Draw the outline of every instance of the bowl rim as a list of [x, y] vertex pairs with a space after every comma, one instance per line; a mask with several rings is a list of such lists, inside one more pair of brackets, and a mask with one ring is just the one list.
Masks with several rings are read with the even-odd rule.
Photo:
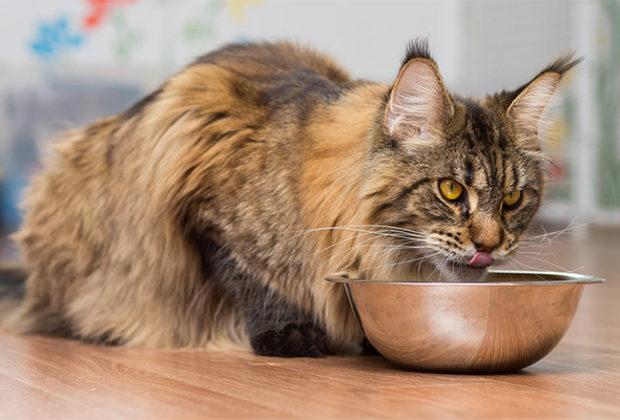
[[606, 280], [602, 277], [569, 272], [529, 270], [515, 270], [491, 269], [488, 273], [515, 275], [524, 275], [564, 277], [560, 280], [509, 281], [473, 282], [434, 282], [415, 280], [374, 280], [350, 278], [347, 272], [336, 273], [326, 276], [325, 280], [333, 283], [354, 284], [381, 284], [423, 286], [472, 286], [476, 287], [493, 286], [522, 286], [537, 285], [546, 286], [576, 284], [588, 284], [601, 283]]

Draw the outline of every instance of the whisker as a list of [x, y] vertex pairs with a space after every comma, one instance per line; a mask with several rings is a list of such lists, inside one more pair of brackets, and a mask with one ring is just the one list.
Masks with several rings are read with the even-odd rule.
[[[309, 233], [331, 230], [339, 230], [357, 232], [377, 232], [369, 229], [362, 229], [354, 225], [349, 226], [343, 226], [321, 227], [309, 229], [302, 231], [297, 232], [299, 236]], [[368, 225], [368, 227], [379, 227], [383, 231], [393, 231], [397, 232], [401, 234], [407, 234], [407, 236], [425, 236], [421, 233], [413, 232], [404, 232], [394, 227], [387, 226], [383, 227], [380, 225]], [[363, 227], [364, 225], [358, 225]]]
[[374, 269], [387, 267], [410, 263], [418, 261], [422, 261], [433, 257], [440, 254], [442, 252], [436, 252], [436, 253], [425, 256], [419, 258], [401, 261], [396, 263], [378, 265], [367, 268], [366, 270], [374, 270]]
[[518, 253], [518, 255], [526, 255], [545, 256], [555, 256], [557, 255], [553, 252], [543, 253], [532, 251], [525, 251], [519, 250]]
[[352, 227], [356, 228], [371, 227], [375, 227], [385, 229], [389, 229], [403, 232], [407, 233], [416, 234], [423, 236], [427, 235], [423, 232], [419, 231], [415, 231], [410, 229], [403, 228], [389, 225], [383, 225], [370, 224], [366, 225], [346, 225], [343, 227]]
[[[514, 269], [518, 271], [522, 271], [522, 268], [516, 266], [514, 261], [510, 261], [510, 259], [508, 262]], [[542, 280], [544, 280], [544, 277], [536, 273], [534, 273], [535, 276]], [[529, 266], [526, 265], [526, 268], [533, 270], [537, 271], [540, 270], [530, 266]]]
[[425, 235], [413, 232], [404, 232], [394, 228], [390, 227], [386, 229], [377, 230], [361, 229], [353, 227], [342, 226], [336, 226], [334, 227], [324, 227], [309, 229], [305, 231], [300, 232], [294, 237], [302, 236], [311, 233], [326, 231], [345, 231], [359, 233], [374, 233], [381, 236], [389, 236], [404, 239], [412, 239], [425, 238]]
[[534, 240], [542, 238], [552, 237], [552, 241], [553, 240], [562, 235], [569, 232], [574, 233], [574, 231], [581, 228], [589, 225], [593, 223], [593, 221], [583, 223], [579, 225], [573, 225], [577, 219], [576, 215], [572, 220], [567, 227], [557, 230], [558, 231], [547, 232], [543, 226], [541, 227], [545, 233], [539, 235], [531, 236], [524, 239], [529, 240]]
[[[434, 249], [430, 246], [426, 245], [393, 245], [392, 247], [377, 252], [372, 255], [372, 258], [378, 257], [380, 255], [393, 251], [403, 250], [424, 249]], [[372, 246], [374, 245], [369, 245]]]
[[[545, 264], [548, 264], [556, 268], [566, 272], [575, 272], [580, 270], [584, 268], [584, 266], [581, 267], [577, 269], [571, 270], [554, 263], [535, 256], [531, 256], [528, 258], [532, 258], [536, 260]], [[520, 261], [517, 262], [524, 264]]]
[[[365, 233], [362, 233], [357, 235], [353, 237], [343, 239], [331, 245], [321, 249], [315, 252], [314, 255], [317, 255], [328, 250], [337, 246], [342, 243], [349, 241], [353, 241], [360, 237], [369, 235], [374, 234], [376, 233], [374, 232], [369, 232]], [[376, 238], [371, 238], [374, 239]]]
[[[348, 258], [348, 255], [356, 249], [365, 246], [373, 246], [373, 244], [369, 245], [365, 245], [363, 244], [375, 238], [370, 238], [372, 239], [367, 239], [354, 246], [350, 248], [333, 255], [330, 258], [330, 263], [334, 261], [332, 260], [336, 257], [346, 253]], [[432, 247], [425, 245], [398, 245], [386, 244], [382, 246], [391, 247], [407, 247], [407, 249], [433, 249]]]
[[[371, 237], [363, 240], [351, 247], [342, 251], [337, 253], [330, 256], [330, 259], [332, 259], [343, 254], [352, 252], [355, 249], [357, 249], [363, 246], [374, 246], [372, 245], [363, 245], [371, 241], [376, 239], [375, 237]], [[380, 246], [382, 245], [385, 246], [396, 246], [398, 245], [390, 244], [375, 244]], [[416, 246], [414, 245], [409, 245], [412, 246]], [[350, 239], [353, 240], [354, 238]]]
[[451, 261], [451, 257], [449, 256], [448, 255], [442, 264], [441, 263], [442, 267], [440, 270], [439, 277], [440, 282], [443, 278], [443, 275], [444, 271], [447, 266], [449, 261]]
[[[436, 271], [438, 269], [439, 265], [436, 265], [432, 272], [427, 276], [426, 280], [429, 280], [433, 275]], [[443, 254], [441, 251], [439, 254]]]

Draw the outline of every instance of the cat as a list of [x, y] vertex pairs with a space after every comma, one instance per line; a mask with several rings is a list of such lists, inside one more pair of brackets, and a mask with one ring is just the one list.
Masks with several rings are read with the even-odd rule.
[[564, 73], [578, 63], [570, 54], [555, 61], [521, 87], [476, 99], [450, 94], [424, 40], [409, 42], [404, 60], [392, 86], [352, 78], [327, 56], [287, 42], [231, 44], [201, 57], [126, 111], [65, 134], [57, 145], [56, 154], [26, 192], [24, 224], [15, 236], [21, 247], [27, 275], [23, 297], [4, 312], [4, 327], [17, 332], [61, 335], [98, 343], [165, 348], [236, 344], [265, 356], [308, 356], [359, 352], [364, 341], [341, 286], [323, 280], [331, 273], [344, 271], [368, 279], [429, 278], [434, 271], [443, 280], [456, 281], [479, 276], [488, 266], [515, 253], [521, 235], [539, 207], [544, 189], [544, 158], [539, 142], [539, 125]]

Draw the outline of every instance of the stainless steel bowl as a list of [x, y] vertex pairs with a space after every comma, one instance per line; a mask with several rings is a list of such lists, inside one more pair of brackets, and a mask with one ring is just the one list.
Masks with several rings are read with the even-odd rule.
[[577, 309], [584, 285], [604, 281], [599, 278], [570, 273], [510, 271], [491, 271], [486, 281], [477, 283], [454, 283], [399, 281], [368, 281], [348, 278], [346, 274], [329, 276], [327, 280], [344, 284], [352, 308], [368, 340], [386, 359], [416, 370], [461, 373], [485, 373], [515, 371], [531, 365], [549, 353], [565, 334]]

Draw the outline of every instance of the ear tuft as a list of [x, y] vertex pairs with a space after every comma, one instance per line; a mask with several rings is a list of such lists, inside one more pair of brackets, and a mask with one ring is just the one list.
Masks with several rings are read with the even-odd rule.
[[406, 52], [402, 62], [400, 66], [403, 66], [412, 60], [419, 58], [423, 58], [433, 60], [431, 56], [430, 51], [428, 40], [424, 38], [415, 38], [417, 39], [408, 42], [406, 48]]
[[584, 60], [584, 57], [575, 58], [575, 53], [571, 52], [564, 55], [558, 58], [538, 74], [541, 75], [548, 72], [559, 74], [561, 78], [564, 73], [571, 69]]

